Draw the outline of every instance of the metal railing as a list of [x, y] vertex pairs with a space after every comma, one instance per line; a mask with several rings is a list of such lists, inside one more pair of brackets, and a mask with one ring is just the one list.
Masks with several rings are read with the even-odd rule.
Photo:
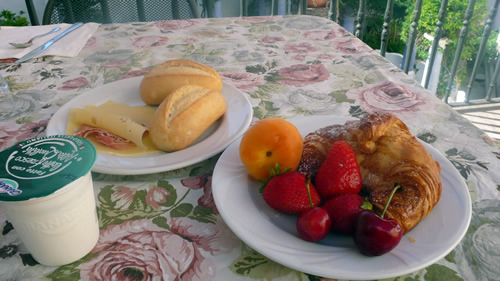
[[[491, 9], [485, 21], [481, 42], [465, 93], [465, 100], [462, 102], [449, 102], [449, 98], [452, 91], [457, 73], [457, 69], [469, 29], [474, 10], [476, 0], [469, 0], [455, 53], [450, 75], [447, 84], [443, 100], [452, 106], [459, 106], [472, 105], [486, 103], [500, 102], [498, 84], [500, 68], [500, 55], [497, 55], [495, 69], [493, 73], [489, 78], [489, 82], [483, 98], [471, 100], [471, 93], [479, 68], [483, 60], [487, 41], [490, 35], [492, 28], [492, 24], [497, 14], [500, 0], [496, 0], [492, 1]], [[446, 19], [446, 11], [448, 7], [448, 0], [442, 0], [434, 33], [432, 45], [427, 63], [427, 70], [422, 82], [425, 88], [429, 88], [429, 83], [439, 44], [443, 31], [443, 24]], [[406, 46], [406, 53], [411, 54], [415, 45], [415, 41], [417, 37], [417, 29], [422, 9], [422, 4], [423, 0], [416, 0], [415, 7]], [[387, 2], [382, 29], [380, 52], [381, 56], [386, 56], [386, 52], [388, 44], [388, 39], [389, 27], [392, 20], [392, 13], [394, 5], [394, 0], [388, 0]], [[358, 38], [363, 39], [364, 20], [366, 12], [366, 0], [360, 0], [356, 18], [356, 23], [355, 34]], [[329, 18], [337, 22], [337, 17], [339, 4], [339, 0], [330, 0], [330, 7]], [[410, 69], [411, 56], [405, 55], [403, 63], [403, 71], [408, 73]], [[500, 41], [496, 43], [500, 45]]]

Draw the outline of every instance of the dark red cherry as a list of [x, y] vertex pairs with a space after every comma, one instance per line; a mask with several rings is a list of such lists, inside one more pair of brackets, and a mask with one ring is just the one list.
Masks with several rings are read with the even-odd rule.
[[307, 241], [315, 242], [321, 240], [326, 237], [330, 230], [331, 225], [331, 221], [330, 217], [328, 213], [324, 208], [320, 207], [316, 207], [309, 210], [303, 212], [299, 215], [297, 219], [296, 226], [299, 236], [303, 239]]
[[378, 256], [389, 252], [398, 245], [402, 237], [402, 229], [399, 223], [393, 219], [385, 219], [380, 217], [372, 211], [364, 210], [359, 213], [354, 233], [354, 241], [361, 253], [370, 256]]
[[353, 238], [355, 244], [362, 254], [369, 256], [379, 256], [389, 252], [397, 246], [401, 240], [403, 231], [401, 226], [398, 221], [388, 218], [384, 218], [385, 213], [395, 192], [400, 186], [396, 185], [389, 197], [383, 211], [379, 217], [375, 212], [367, 210], [363, 210], [358, 213], [358, 215], [355, 226]]

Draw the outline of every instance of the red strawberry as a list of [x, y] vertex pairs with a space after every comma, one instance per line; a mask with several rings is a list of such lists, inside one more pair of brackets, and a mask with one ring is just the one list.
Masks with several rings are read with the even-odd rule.
[[314, 186], [308, 180], [306, 183], [306, 177], [301, 173], [293, 171], [289, 171], [282, 174], [277, 175], [271, 178], [267, 183], [263, 191], [263, 197], [266, 203], [272, 208], [280, 212], [288, 214], [297, 214], [303, 211], [311, 209], [319, 205], [320, 201], [320, 198]]
[[362, 186], [362, 179], [360, 169], [354, 152], [351, 146], [347, 143], [343, 141], [338, 141], [332, 145], [325, 160], [319, 169], [315, 180], [315, 184], [318, 192], [322, 200], [325, 201], [335, 196], [348, 193], [359, 193]]
[[330, 216], [331, 222], [331, 230], [339, 233], [349, 235], [353, 234], [354, 228], [357, 218], [359, 212], [365, 209], [371, 209], [371, 204], [358, 194], [354, 193], [348, 193], [338, 196], [334, 197], [328, 200], [322, 207], [327, 211]]

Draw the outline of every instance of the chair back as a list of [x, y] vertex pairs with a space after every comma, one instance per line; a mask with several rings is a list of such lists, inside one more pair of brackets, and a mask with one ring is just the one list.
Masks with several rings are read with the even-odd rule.
[[42, 24], [85, 22], [112, 23], [142, 21], [153, 21], [173, 19], [199, 18], [200, 14], [195, 0], [97, 0], [48, 0], [43, 17]]
[[274, 0], [270, 1], [264, 0], [258, 0], [252, 1], [244, 0], [240, 0], [240, 16], [264, 16], [268, 15], [301, 14], [306, 14], [307, 4], [308, 1], [304, 0]]

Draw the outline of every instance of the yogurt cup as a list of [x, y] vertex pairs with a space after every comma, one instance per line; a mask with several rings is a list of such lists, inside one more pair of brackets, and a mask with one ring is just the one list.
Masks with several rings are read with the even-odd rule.
[[60, 135], [27, 140], [1, 152], [0, 153], [0, 205], [19, 236], [32, 255], [39, 263], [50, 266], [57, 266], [67, 264], [78, 260], [90, 252], [97, 242], [99, 235], [99, 228], [91, 174], [90, 172], [96, 159], [96, 149], [88, 140], [75, 136]]

